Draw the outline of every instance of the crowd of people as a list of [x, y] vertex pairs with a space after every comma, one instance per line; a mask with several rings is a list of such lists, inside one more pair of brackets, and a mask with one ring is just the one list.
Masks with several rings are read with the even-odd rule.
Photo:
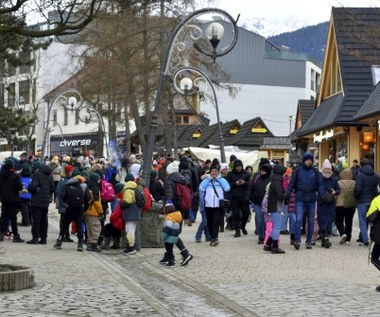
[[117, 249], [121, 247], [121, 237], [126, 236], [124, 255], [132, 255], [141, 249], [140, 222], [144, 210], [150, 208], [152, 202], [161, 203], [163, 222], [162, 237], [166, 252], [160, 262], [170, 267], [175, 266], [174, 245], [179, 249], [182, 266], [187, 265], [193, 258], [180, 236], [183, 225], [193, 226], [198, 216], [198, 225], [194, 242], [201, 243], [203, 235], [210, 246], [216, 247], [220, 244], [219, 233], [230, 229], [236, 239], [248, 234], [247, 225], [253, 212], [258, 245], [263, 244], [263, 251], [278, 255], [286, 252], [280, 248], [280, 234], [288, 234], [290, 244], [298, 251], [301, 247], [301, 238], [305, 233], [305, 249], [310, 250], [319, 240], [321, 247], [328, 249], [332, 244], [330, 239], [335, 227], [340, 236], [339, 243], [347, 246], [351, 244], [354, 213], [358, 210], [360, 233], [357, 242], [369, 247], [368, 222], [367, 216], [371, 215], [370, 222], [373, 226], [372, 239], [375, 243], [371, 258], [376, 267], [380, 270], [380, 245], [374, 237], [377, 219], [379, 177], [368, 159], [354, 160], [351, 169], [345, 160], [333, 164], [326, 158], [320, 171], [315, 167], [312, 154], [305, 151], [302, 162], [287, 167], [262, 157], [257, 172], [250, 166], [245, 166], [235, 155], [231, 155], [229, 164], [215, 160], [199, 161], [185, 154], [178, 160], [171, 157], [153, 157], [148, 187], [142, 178], [141, 163], [133, 154], [114, 162], [90, 157], [55, 156], [43, 162], [31, 159], [25, 152], [17, 159], [10, 157], [3, 162], [0, 173], [0, 196], [2, 209], [0, 233], [0, 242], [12, 233], [13, 243], [25, 242], [18, 233], [17, 214], [21, 213], [22, 225], [31, 225], [31, 238], [26, 244], [47, 244], [49, 206], [53, 201], [60, 216], [60, 231], [53, 248], [60, 250], [65, 242], [73, 242], [71, 235], [74, 231], [77, 238], [77, 250], [82, 252], [85, 244], [88, 251], [99, 252], [103, 249]]

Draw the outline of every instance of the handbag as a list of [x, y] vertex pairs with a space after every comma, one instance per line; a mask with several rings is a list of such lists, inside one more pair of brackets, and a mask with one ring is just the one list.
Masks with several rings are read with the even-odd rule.
[[[231, 203], [232, 202], [228, 199], [222, 198], [224, 199], [220, 199], [218, 194], [214, 186], [214, 183], [211, 181], [212, 186], [214, 191], [216, 195], [219, 199], [219, 206], [224, 209], [228, 209], [230, 207]], [[223, 191], [224, 193], [224, 190]]]

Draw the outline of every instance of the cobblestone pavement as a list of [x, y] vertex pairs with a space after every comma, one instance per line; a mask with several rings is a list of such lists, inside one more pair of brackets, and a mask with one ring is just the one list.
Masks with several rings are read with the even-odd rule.
[[[233, 239], [233, 231], [220, 232], [220, 246], [210, 247], [207, 242], [195, 243], [194, 236], [198, 224], [184, 228], [182, 235], [185, 244], [194, 257], [187, 267], [166, 268], [158, 263], [163, 254], [163, 249], [143, 249], [135, 255], [127, 257], [119, 251], [107, 251], [97, 254], [87, 251], [77, 252], [75, 243], [63, 243], [63, 250], [53, 250], [52, 246], [57, 236], [57, 212], [52, 208], [49, 215], [50, 219], [48, 245], [34, 245], [18, 244], [5, 241], [0, 243], [0, 263], [23, 265], [32, 267], [35, 273], [36, 287], [27, 290], [0, 293], [0, 311], [3, 316], [167, 316], [353, 316], [379, 316], [375, 287], [380, 283], [379, 274], [372, 265], [368, 265], [368, 249], [353, 242], [351, 246], [340, 246], [337, 238], [332, 238], [333, 246], [327, 250], [317, 245], [311, 250], [306, 250], [303, 245], [298, 252], [289, 245], [289, 236], [281, 235], [281, 246], [287, 252], [283, 255], [275, 255], [262, 251], [262, 245], [257, 244], [253, 223], [248, 226], [248, 235]], [[30, 228], [19, 227], [23, 239], [30, 239]], [[177, 263], [181, 254], [176, 250]], [[356, 223], [354, 237], [358, 237]]]

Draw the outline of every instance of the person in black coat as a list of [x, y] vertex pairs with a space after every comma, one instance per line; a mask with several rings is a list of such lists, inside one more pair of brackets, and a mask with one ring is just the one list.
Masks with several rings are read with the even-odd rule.
[[271, 179], [272, 167], [269, 163], [260, 166], [259, 173], [255, 176], [251, 182], [250, 189], [250, 200], [253, 204], [253, 207], [255, 212], [255, 216], [256, 228], [258, 236], [258, 243], [263, 245], [265, 234], [265, 230], [264, 215], [262, 211], [262, 203], [265, 193], [266, 188]]
[[24, 240], [20, 238], [18, 231], [17, 222], [17, 207], [20, 201], [19, 193], [23, 188], [20, 175], [15, 172], [15, 163], [12, 159], [7, 159], [2, 167], [0, 171], [0, 198], [2, 205], [1, 223], [0, 232], [0, 241], [4, 240], [3, 239], [4, 230], [8, 228], [10, 220], [11, 224], [13, 236], [13, 242], [24, 242]]
[[165, 192], [164, 190], [163, 181], [158, 179], [158, 172], [154, 170], [150, 171], [150, 182], [149, 184], [150, 188], [149, 189], [151, 194], [156, 202], [163, 201], [164, 199]]
[[249, 174], [244, 170], [242, 161], [237, 159], [233, 163], [233, 169], [229, 172], [227, 176], [227, 180], [231, 186], [230, 195], [232, 211], [233, 222], [234, 222], [235, 233], [234, 237], [240, 237], [240, 231], [245, 235], [247, 234], [246, 225], [247, 224], [250, 212], [248, 191], [249, 183]]
[[283, 165], [277, 164], [273, 166], [273, 173], [271, 178], [271, 182], [269, 186], [268, 197], [268, 203], [267, 212], [271, 215], [272, 223], [272, 230], [270, 234], [264, 247], [264, 251], [270, 251], [274, 254], [282, 254], [286, 252], [279, 248], [279, 237], [281, 226], [281, 212], [283, 208], [285, 199], [288, 197], [284, 190], [283, 181], [283, 176], [285, 173], [286, 169]]
[[32, 226], [31, 233], [32, 231], [32, 239], [26, 243], [29, 244], [46, 244], [48, 228], [48, 209], [49, 205], [52, 200], [52, 196], [55, 190], [55, 187], [53, 179], [51, 175], [52, 169], [47, 165], [45, 165], [38, 161], [33, 163], [33, 168], [35, 171], [32, 175], [32, 179], [27, 189], [31, 194], [31, 204]]

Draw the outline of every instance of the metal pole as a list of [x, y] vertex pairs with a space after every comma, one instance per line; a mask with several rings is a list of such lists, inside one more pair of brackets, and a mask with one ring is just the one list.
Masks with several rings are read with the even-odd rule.
[[229, 47], [219, 55], [214, 52], [210, 55], [205, 51], [200, 49], [195, 43], [193, 47], [196, 49], [201, 51], [204, 55], [212, 56], [215, 61], [216, 57], [227, 54], [235, 46], [237, 39], [237, 32], [236, 21], [225, 11], [215, 8], [209, 8], [207, 9], [202, 9], [194, 12], [181, 20], [172, 33], [167, 43], [165, 48], [161, 65], [154, 108], [152, 113], [147, 140], [147, 144], [144, 155], [142, 177], [144, 180], [147, 187], [149, 187], [150, 178], [150, 174], [152, 159], [157, 127], [159, 104], [160, 106], [160, 101], [164, 78], [167, 73], [169, 64], [170, 57], [174, 42], [183, 26], [194, 17], [201, 14], [214, 12], [222, 14], [230, 20], [233, 25], [235, 33], [235, 37]]
[[289, 155], [288, 159], [289, 163], [289, 166], [291, 166], [291, 159], [290, 157], [292, 149], [291, 134], [292, 120], [293, 118], [290, 114], [289, 119], [290, 124], [289, 127]]

